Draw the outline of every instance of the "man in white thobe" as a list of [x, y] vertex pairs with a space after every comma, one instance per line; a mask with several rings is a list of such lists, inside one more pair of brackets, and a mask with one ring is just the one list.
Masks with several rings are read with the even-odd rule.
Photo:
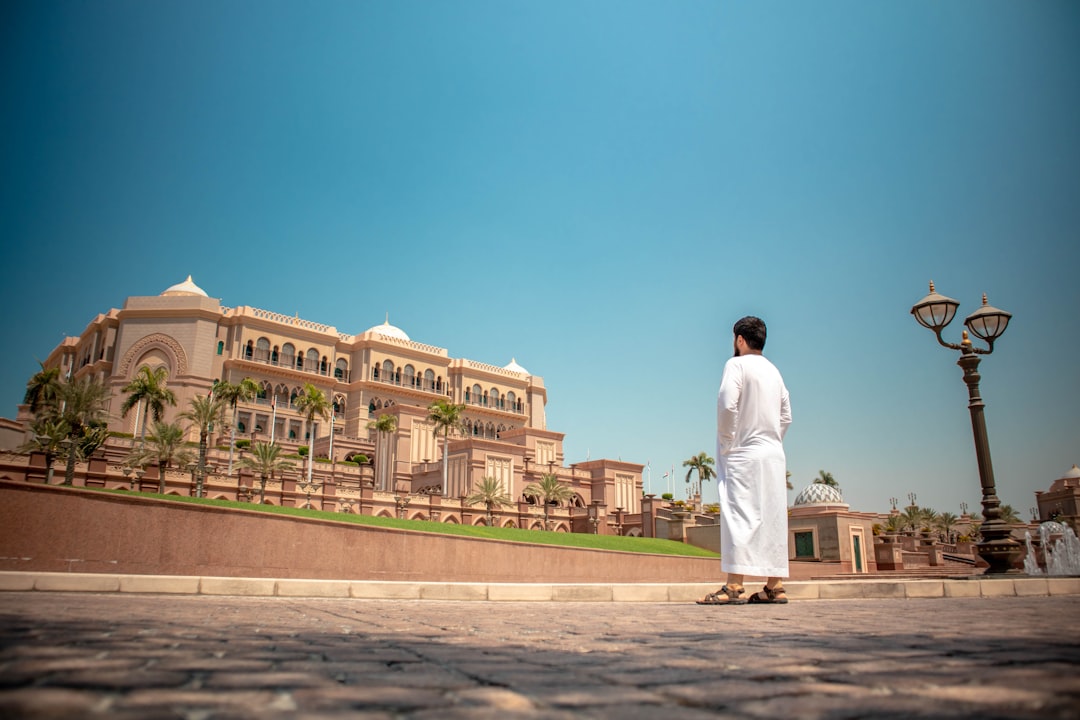
[[781, 581], [788, 573], [786, 485], [786, 461], [782, 440], [791, 421], [789, 395], [779, 371], [762, 353], [766, 337], [765, 323], [755, 316], [738, 320], [733, 329], [735, 356], [726, 362], [718, 395], [717, 436], [718, 479], [721, 509], [721, 569], [729, 575], [721, 590], [706, 597], [702, 604], [742, 604], [744, 575], [767, 577], [763, 590], [750, 596], [750, 603], [787, 603]]

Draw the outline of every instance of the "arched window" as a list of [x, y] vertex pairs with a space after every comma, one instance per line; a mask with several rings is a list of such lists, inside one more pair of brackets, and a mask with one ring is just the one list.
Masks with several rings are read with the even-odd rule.
[[320, 363], [320, 373], [326, 376], [328, 368], [328, 358], [325, 356], [323, 356]]
[[499, 408], [501, 407], [500, 400], [500, 393], [496, 388], [492, 388], [489, 392], [489, 396], [490, 402], [492, 407]]
[[318, 351], [314, 349], [309, 349], [306, 354], [305, 365], [306, 369], [312, 372], [316, 372], [318, 371], [320, 359]]
[[516, 397], [514, 391], [507, 391], [505, 398], [505, 406], [511, 410], [516, 410]]
[[336, 360], [335, 372], [334, 374], [336, 379], [345, 380], [348, 369], [348, 363], [344, 358]]
[[244, 359], [252, 359], [254, 350], [254, 345], [253, 341], [249, 340], [246, 345], [244, 351]]
[[424, 373], [423, 380], [423, 385], [424, 389], [431, 390], [435, 390], [435, 374], [431, 369], [427, 369]]
[[290, 394], [289, 398], [289, 402], [290, 406], [295, 405], [296, 400], [300, 393], [297, 388], [293, 388]]
[[493, 424], [489, 422], [485, 428], [485, 438], [496, 438], [495, 432], [495, 428]]
[[279, 346], [274, 346], [271, 352], [271, 364], [277, 365], [279, 361]]
[[254, 359], [260, 362], [265, 362], [269, 360], [270, 342], [266, 337], [259, 337], [256, 343]]
[[289, 439], [291, 440], [295, 440], [296, 438], [296, 434], [295, 429], [290, 429], [288, 435]]
[[257, 393], [257, 398], [264, 400], [267, 398], [269, 383], [264, 382], [260, 384], [259, 389]]
[[246, 427], [243, 421], [239, 421], [237, 425], [237, 432], [242, 433], [246, 432]]
[[296, 352], [294, 346], [290, 343], [286, 343], [281, 347], [280, 365], [287, 367], [291, 367], [294, 365]]
[[394, 382], [394, 378], [395, 370], [393, 361], [388, 359], [389, 360], [384, 361], [382, 365], [383, 380], [386, 382]]
[[483, 400], [483, 392], [481, 386], [475, 383], [472, 389], [472, 396], [474, 404], [482, 404]]
[[217, 345], [217, 355], [220, 355], [219, 356], [223, 354], [224, 343], [223, 341], [219, 341]]
[[411, 387], [415, 385], [415, 369], [411, 364], [407, 364], [404, 368], [404, 382]]
[[376, 404], [374, 400], [369, 403], [368, 409], [368, 413], [369, 417], [373, 417], [375, 413], [376, 409]]

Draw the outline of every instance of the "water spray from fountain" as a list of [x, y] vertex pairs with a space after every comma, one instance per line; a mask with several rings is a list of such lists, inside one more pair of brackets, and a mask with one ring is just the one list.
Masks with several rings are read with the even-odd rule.
[[[1038, 563], [1030, 532], [1025, 533], [1027, 552], [1024, 562], [1024, 571], [1030, 575], [1044, 575], [1058, 576], [1067, 575], [1080, 575], [1080, 540], [1070, 527], [1050, 520], [1039, 525], [1039, 535], [1045, 561], [1045, 573]], [[1051, 535], [1061, 535], [1055, 542], [1051, 540]]]

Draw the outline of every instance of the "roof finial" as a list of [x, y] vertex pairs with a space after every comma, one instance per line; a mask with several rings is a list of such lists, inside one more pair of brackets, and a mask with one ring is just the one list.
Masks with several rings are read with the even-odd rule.
[[929, 292], [931, 293], [935, 293], [935, 289], [933, 280], [929, 280]]
[[383, 324], [389, 325], [388, 315], [388, 311], [387, 310], [385, 318], [385, 323]]

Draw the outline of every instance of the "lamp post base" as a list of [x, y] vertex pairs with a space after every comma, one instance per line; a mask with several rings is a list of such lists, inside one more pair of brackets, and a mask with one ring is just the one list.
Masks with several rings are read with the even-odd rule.
[[999, 537], [988, 538], [976, 545], [978, 556], [989, 564], [986, 575], [1012, 573], [1020, 573], [1019, 569], [1014, 566], [1024, 552], [1020, 543], [1007, 535]]

